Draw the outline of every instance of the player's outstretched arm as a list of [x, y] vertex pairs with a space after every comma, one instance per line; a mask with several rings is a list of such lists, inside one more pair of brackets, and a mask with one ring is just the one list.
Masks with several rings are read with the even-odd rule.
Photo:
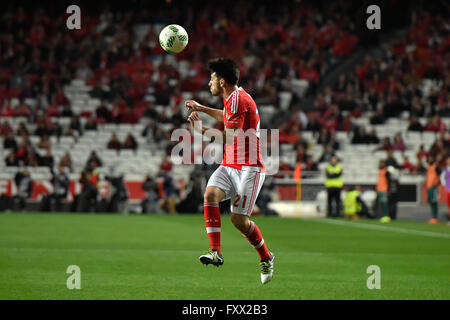
[[207, 114], [215, 119], [220, 122], [223, 122], [223, 111], [217, 109], [211, 108], [204, 106], [193, 100], [187, 100], [185, 103], [186, 109], [187, 107], [189, 111], [196, 111], [203, 112]]
[[208, 138], [214, 138], [216, 142], [227, 143], [225, 144], [232, 145], [234, 141], [239, 133], [238, 129], [226, 129], [225, 131], [214, 129], [211, 131], [207, 128], [203, 127], [201, 124], [201, 119], [198, 114], [198, 113], [194, 111], [189, 115], [188, 119], [193, 129]]

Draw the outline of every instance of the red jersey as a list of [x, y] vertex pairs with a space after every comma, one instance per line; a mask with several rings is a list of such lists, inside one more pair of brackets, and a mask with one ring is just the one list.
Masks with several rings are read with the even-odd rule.
[[241, 170], [243, 166], [253, 166], [262, 167], [261, 171], [265, 171], [264, 161], [261, 153], [260, 134], [260, 118], [256, 104], [250, 95], [240, 86], [226, 99], [224, 99], [224, 123], [225, 129], [229, 128], [242, 129], [242, 130], [235, 139], [233, 145], [225, 144], [224, 158], [222, 164], [236, 169]]

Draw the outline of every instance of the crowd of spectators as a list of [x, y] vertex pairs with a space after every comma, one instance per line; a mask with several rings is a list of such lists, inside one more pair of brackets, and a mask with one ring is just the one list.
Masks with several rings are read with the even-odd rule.
[[[324, 145], [324, 151], [318, 162], [327, 161], [330, 155], [339, 149], [339, 145], [331, 138], [337, 130], [347, 132], [352, 144], [373, 144], [375, 150], [397, 151], [404, 152], [407, 148], [400, 132], [391, 137], [380, 139], [373, 129], [366, 133], [366, 128], [353, 124], [354, 120], [371, 113], [369, 121], [371, 125], [384, 124], [388, 118], [399, 117], [405, 113], [410, 116], [407, 131], [443, 133], [448, 129], [441, 118], [450, 116], [450, 37], [448, 33], [450, 20], [442, 14], [424, 11], [419, 14], [412, 13], [406, 35], [393, 39], [378, 57], [366, 56], [363, 63], [357, 65], [354, 70], [340, 75], [334, 86], [326, 88], [315, 95], [314, 110], [307, 112], [294, 109], [292, 117], [280, 127], [280, 143], [293, 143], [298, 146], [301, 139], [301, 132], [305, 130], [313, 131], [318, 138], [317, 143]], [[423, 84], [424, 78], [432, 81], [428, 87]], [[297, 161], [304, 162], [306, 157], [297, 157]], [[408, 157], [405, 161], [407, 167], [411, 168]], [[445, 159], [444, 151], [442, 152], [441, 159]], [[443, 150], [439, 146], [433, 149]], [[422, 166], [418, 164], [416, 170]], [[441, 144], [438, 139], [437, 144]]]
[[[335, 131], [350, 133], [352, 144], [374, 144], [374, 150], [405, 151], [406, 146], [400, 134], [380, 140], [374, 131], [366, 132], [365, 128], [353, 125], [352, 119], [359, 118], [367, 111], [372, 112], [371, 124], [382, 124], [390, 117], [396, 117], [406, 111], [411, 116], [408, 130], [442, 132], [448, 130], [440, 118], [450, 116], [450, 92], [448, 19], [426, 12], [412, 16], [407, 36], [393, 41], [380, 57], [367, 56], [354, 70], [340, 76], [335, 85], [318, 91], [319, 85], [324, 76], [357, 48], [358, 39], [345, 1], [337, 1], [323, 6], [293, 1], [284, 7], [272, 2], [241, 1], [232, 8], [223, 3], [199, 1], [176, 10], [169, 6], [165, 9], [116, 11], [107, 6], [98, 14], [84, 13], [82, 30], [66, 32], [65, 15], [53, 16], [45, 9], [32, 10], [20, 7], [6, 9], [1, 15], [0, 96], [0, 134], [3, 138], [3, 149], [9, 150], [4, 159], [6, 166], [43, 166], [74, 169], [69, 151], [55, 164], [50, 137], [81, 137], [87, 131], [97, 130], [99, 124], [108, 123], [137, 124], [142, 117], [148, 118], [148, 124], [140, 134], [163, 149], [169, 148], [170, 132], [157, 124], [172, 124], [177, 127], [186, 122], [179, 107], [182, 102], [182, 91], [192, 91], [195, 99], [207, 104], [197, 93], [208, 88], [209, 74], [204, 61], [217, 56], [228, 56], [237, 60], [241, 71], [240, 83], [259, 104], [279, 105], [278, 91], [293, 91], [292, 106], [300, 100], [292, 89], [291, 79], [306, 79], [309, 84], [307, 95], [315, 96], [313, 111], [293, 110], [289, 121], [280, 126], [280, 142], [294, 145], [297, 162], [303, 163], [307, 171], [319, 170], [309, 151], [312, 143], [323, 146], [323, 153], [317, 162], [327, 162], [341, 146]], [[166, 55], [159, 46], [157, 25], [165, 25], [169, 10], [176, 21], [188, 30], [191, 41], [185, 50], [174, 58]], [[100, 99], [100, 105], [93, 111], [76, 112], [63, 88], [77, 78], [91, 86], [90, 97]], [[429, 151], [420, 150], [417, 156], [419, 160], [431, 154], [442, 160], [448, 152], [448, 140], [442, 135]], [[130, 134], [123, 142], [113, 133], [106, 147], [113, 150], [129, 149], [136, 150], [139, 146], [134, 136]], [[94, 169], [103, 165], [95, 150], [87, 161], [82, 178], [83, 183], [89, 180]], [[412, 172], [421, 172], [420, 161], [414, 166], [405, 155], [403, 164], [396, 164]], [[151, 24], [142, 40], [136, 37], [133, 26]], [[15, 131], [7, 119], [13, 117], [26, 117]], [[438, 81], [428, 89], [421, 87], [421, 81], [426, 78]], [[306, 141], [301, 135], [305, 130], [314, 132], [314, 141]], [[160, 169], [167, 174], [171, 165], [165, 158]], [[29, 136], [40, 136], [40, 142], [32, 144]], [[181, 63], [188, 63], [187, 72], [182, 72]], [[68, 118], [68, 124], [63, 124], [56, 118]], [[174, 204], [170, 201], [166, 204], [171, 212]], [[280, 171], [290, 166], [281, 162]], [[423, 125], [419, 118], [427, 118]], [[161, 112], [158, 105], [165, 106]]]
[[[179, 106], [182, 101], [181, 91], [192, 91], [194, 98], [208, 104], [195, 94], [206, 89], [210, 77], [204, 61], [217, 56], [229, 56], [240, 62], [240, 82], [258, 103], [272, 103], [276, 105], [280, 89], [292, 91], [290, 79], [308, 79], [310, 92], [314, 92], [321, 78], [342, 59], [350, 55], [358, 43], [345, 0], [325, 6], [293, 2], [283, 6], [268, 2], [258, 3], [258, 10], [254, 13], [255, 1], [242, 1], [231, 9], [225, 5], [199, 1], [194, 5], [185, 6], [183, 15], [173, 11], [171, 6], [164, 8], [121, 11], [105, 6], [100, 13], [83, 12], [83, 29], [66, 32], [64, 15], [55, 16], [46, 8], [30, 9], [22, 7], [10, 8], [0, 16], [2, 54], [0, 58], [0, 118], [0, 135], [4, 136], [4, 148], [10, 150], [4, 160], [7, 166], [36, 166], [61, 167], [73, 170], [72, 160], [68, 152], [56, 164], [52, 155], [51, 136], [80, 138], [86, 131], [97, 130], [98, 124], [107, 123], [136, 124], [142, 116], [149, 118], [149, 123], [141, 134], [151, 143], [155, 143], [162, 148], [170, 148], [170, 133], [156, 124], [172, 124], [176, 128], [185, 122]], [[184, 52], [177, 55], [175, 64], [168, 58], [159, 45], [157, 24], [164, 25], [169, 10], [188, 31], [192, 40]], [[100, 99], [100, 104], [94, 112], [84, 111], [78, 113], [72, 108], [71, 101], [63, 89], [74, 79], [79, 79], [91, 86], [90, 97]], [[128, 149], [136, 150], [139, 144], [131, 134], [122, 142], [114, 133], [105, 147], [114, 150]], [[132, 27], [140, 24], [150, 24], [147, 34], [139, 41]], [[27, 119], [14, 131], [7, 119], [20, 116]], [[183, 74], [180, 70], [181, 61], [189, 63], [189, 73]], [[310, 155], [304, 155], [309, 167], [316, 168]], [[31, 135], [40, 137], [40, 142], [34, 145], [29, 139]], [[304, 113], [299, 113], [299, 121], [308, 122]], [[319, 138], [321, 145], [331, 138], [325, 136]], [[101, 166], [101, 161], [87, 161], [94, 166]], [[68, 124], [63, 124], [56, 118], [68, 118]], [[164, 111], [157, 110], [156, 105], [164, 105]], [[335, 110], [328, 115], [330, 119], [335, 115]]]
[[[218, 10], [217, 5], [205, 3], [187, 7], [183, 25], [188, 31], [192, 40], [186, 50], [177, 56], [178, 61], [190, 61], [190, 76], [182, 76], [177, 65], [168, 62], [159, 46], [157, 30], [152, 26], [145, 37], [138, 43], [134, 36], [133, 26], [142, 22], [158, 23], [161, 12], [143, 11], [112, 12], [107, 6], [99, 16], [83, 15], [83, 27], [80, 31], [64, 32], [64, 16], [52, 17], [43, 9], [28, 11], [21, 7], [4, 12], [0, 21], [3, 32], [0, 40], [3, 48], [0, 87], [0, 116], [25, 116], [34, 121], [41, 115], [75, 117], [63, 89], [74, 78], [83, 80], [94, 89], [89, 93], [107, 103], [96, 110], [96, 122], [136, 123], [141, 114], [151, 115], [153, 105], [169, 105], [180, 101], [180, 91], [196, 92], [206, 88], [209, 77], [204, 61], [215, 56], [230, 56], [240, 61], [241, 83], [252, 96], [261, 101], [276, 99], [279, 89], [289, 89], [289, 80], [295, 78], [307, 79], [312, 89], [324, 74], [342, 57], [348, 56], [359, 42], [353, 34], [354, 27], [344, 12], [344, 0], [320, 9], [292, 2], [291, 7], [263, 4], [255, 13], [253, 1], [243, 1], [229, 11], [223, 3], [223, 10]], [[157, 67], [154, 62], [155, 56], [164, 56]], [[180, 114], [174, 114], [167, 121], [172, 121]]]
[[107, 145], [107, 149], [110, 149], [118, 151], [120, 150], [129, 149], [136, 151], [138, 147], [138, 144], [136, 140], [132, 134], [130, 132], [126, 137], [122, 144], [119, 139], [115, 133], [112, 133], [111, 138], [108, 143]]

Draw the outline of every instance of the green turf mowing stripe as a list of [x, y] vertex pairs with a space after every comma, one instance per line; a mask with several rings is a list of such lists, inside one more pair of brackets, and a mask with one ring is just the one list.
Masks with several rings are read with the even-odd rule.
[[[230, 216], [224, 215], [222, 221], [224, 267], [202, 266], [198, 258], [209, 245], [202, 215], [131, 215], [83, 214], [34, 214], [0, 214], [0, 299], [180, 299], [184, 300], [207, 299], [217, 300], [266, 299], [286, 300], [311, 299], [450, 299], [450, 255], [447, 238], [400, 232], [383, 232], [378, 228], [370, 230], [361, 226], [321, 223], [305, 219], [285, 219], [274, 217], [254, 217], [270, 249], [277, 257], [273, 282], [263, 286], [260, 281], [259, 256], [231, 223]], [[391, 227], [443, 234], [450, 230], [446, 225], [432, 225], [401, 221], [396, 221], [382, 228], [392, 231]], [[78, 265], [81, 271], [81, 290], [70, 290], [65, 286], [69, 276], [66, 272], [68, 265]], [[365, 286], [369, 275], [366, 271], [369, 265], [378, 265], [381, 270], [381, 290], [370, 290]], [[368, 220], [357, 224], [377, 226], [379, 222]]]
[[374, 230], [387, 231], [402, 233], [415, 235], [419, 235], [431, 237], [450, 239], [450, 235], [448, 234], [416, 230], [396, 227], [392, 227], [376, 225], [356, 222], [344, 221], [340, 220], [318, 219], [314, 219], [313, 221], [338, 225], [345, 226], [360, 228], [370, 229]]

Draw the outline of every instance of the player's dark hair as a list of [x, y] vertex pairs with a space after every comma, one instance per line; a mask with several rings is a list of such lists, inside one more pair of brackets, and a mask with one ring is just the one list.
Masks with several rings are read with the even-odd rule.
[[219, 78], [223, 78], [229, 85], [237, 85], [239, 77], [240, 72], [236, 62], [231, 59], [225, 58], [216, 58], [208, 61], [208, 68], [211, 73], [216, 73]]

